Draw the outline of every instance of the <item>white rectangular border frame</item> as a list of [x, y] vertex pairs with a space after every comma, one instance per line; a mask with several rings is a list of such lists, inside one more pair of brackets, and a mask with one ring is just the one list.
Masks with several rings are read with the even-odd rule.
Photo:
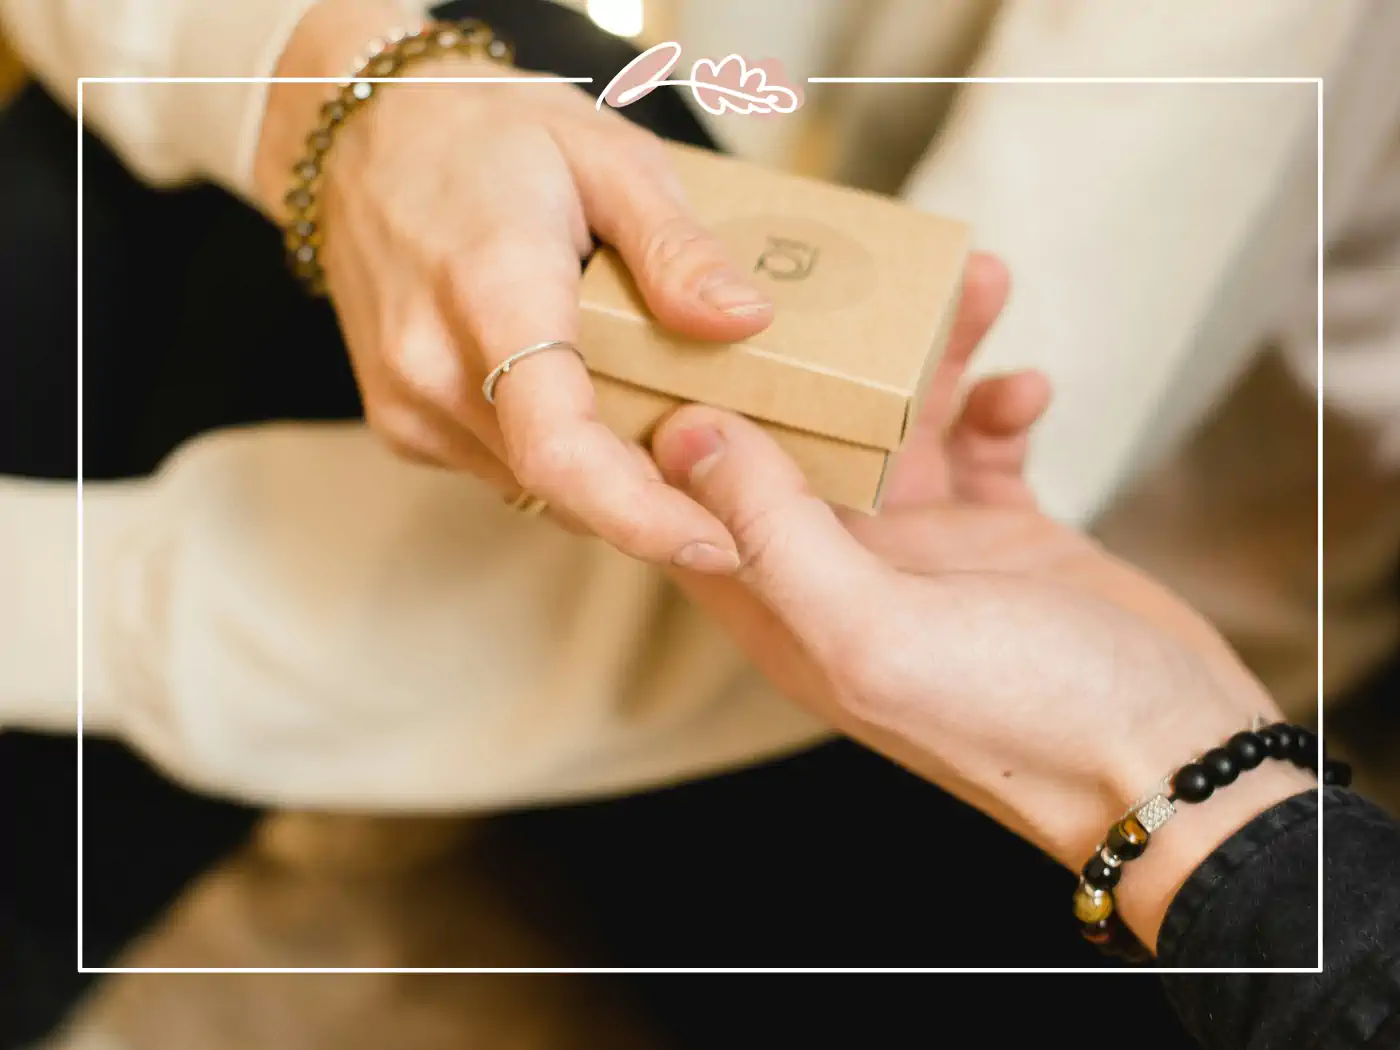
[[[1166, 968], [935, 967], [845, 968], [675, 967], [657, 968], [577, 967], [556, 969], [471, 967], [453, 968], [314, 968], [86, 967], [83, 962], [84, 928], [84, 740], [83, 627], [84, 620], [83, 441], [83, 289], [84, 90], [87, 83], [128, 84], [155, 83], [344, 83], [334, 78], [217, 77], [82, 77], [77, 81], [78, 175], [77, 372], [78, 376], [77, 581], [78, 696], [77, 711], [77, 958], [79, 974], [342, 973], [448, 974], [467, 973], [661, 974], [666, 973], [1118, 973], [1321, 973], [1323, 936], [1323, 814], [1319, 805], [1318, 868], [1318, 966], [1311, 968], [1270, 968], [1258, 969], [1219, 967], [1186, 970]], [[1317, 644], [1318, 648], [1317, 719], [1319, 741], [1324, 740], [1323, 703], [1323, 489], [1324, 295], [1324, 80], [1314, 77], [810, 77], [808, 83], [936, 83], [1048, 85], [1077, 84], [1159, 84], [1163, 85], [1254, 84], [1312, 84], [1316, 91], [1317, 157], [1317, 370], [1319, 389], [1316, 413], [1318, 474], [1317, 483]], [[592, 83], [591, 78], [423, 78], [432, 83]], [[367, 78], [374, 82], [393, 82], [393, 78]]]

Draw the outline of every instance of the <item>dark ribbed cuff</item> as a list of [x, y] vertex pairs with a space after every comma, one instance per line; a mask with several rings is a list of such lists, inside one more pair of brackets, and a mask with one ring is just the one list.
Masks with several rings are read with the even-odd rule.
[[1337, 787], [1322, 790], [1321, 824], [1316, 791], [1295, 796], [1270, 809], [1226, 841], [1194, 872], [1169, 909], [1159, 940], [1160, 963], [1169, 967], [1311, 968], [1317, 965], [1318, 887], [1318, 845], [1325, 846], [1323, 873], [1324, 966], [1320, 974], [1276, 974], [1167, 975], [1166, 990], [1186, 1026], [1207, 1050], [1278, 1047], [1294, 1050], [1348, 1050], [1392, 1047], [1400, 1026], [1400, 824], [1360, 796]]

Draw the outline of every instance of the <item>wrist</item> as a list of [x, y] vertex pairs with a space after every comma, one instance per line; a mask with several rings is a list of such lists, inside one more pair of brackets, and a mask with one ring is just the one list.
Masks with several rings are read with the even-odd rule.
[[[1173, 668], [1189, 673], [1160, 675], [1167, 692], [1143, 709], [1153, 712], [1149, 720], [1122, 735], [1116, 745], [1084, 761], [1084, 775], [1078, 785], [1059, 784], [1054, 791], [1042, 792], [1034, 812], [1026, 811], [1044, 848], [1072, 871], [1079, 872], [1105, 842], [1109, 829], [1155, 793], [1172, 794], [1167, 782], [1181, 768], [1250, 727], [1254, 714], [1271, 723], [1281, 716], [1256, 680], [1234, 664], [1228, 667]], [[1177, 801], [1172, 817], [1150, 834], [1149, 848], [1126, 864], [1113, 892], [1116, 917], [1154, 954], [1159, 930], [1176, 895], [1193, 874], [1222, 843], [1272, 806], [1302, 792], [1317, 789], [1318, 777], [1288, 760], [1267, 758], [1197, 803]]]
[[[309, 8], [288, 40], [273, 75], [280, 78], [350, 78], [356, 60], [372, 41], [426, 20], [423, 5], [409, 0], [322, 0]], [[290, 184], [291, 171], [305, 150], [307, 135], [317, 126], [321, 107], [331, 97], [333, 86], [325, 83], [276, 83], [271, 84], [254, 161], [253, 182], [257, 203], [268, 217], [281, 218], [282, 199]]]
[[1267, 760], [1262, 766], [1242, 774], [1239, 779], [1199, 804], [1178, 804], [1175, 816], [1151, 836], [1149, 849], [1123, 869], [1123, 875], [1114, 892], [1117, 914], [1142, 943], [1155, 954], [1158, 935], [1167, 912], [1180, 889], [1215, 850], [1232, 835], [1273, 806], [1304, 791], [1317, 790], [1317, 777], [1285, 761]]
[[1270, 721], [1281, 717], [1271, 699], [1252, 677], [1243, 672], [1222, 674], [1220, 669], [1183, 661], [1142, 664], [1154, 672], [1137, 676], [1142, 695], [1113, 699], [1121, 711], [1133, 711], [1115, 731], [1084, 742], [1072, 765], [1060, 764], [1041, 782], [1021, 783], [1019, 800], [1006, 799], [1035, 832], [1034, 841], [1061, 863], [1076, 872], [1095, 850], [1108, 828], [1180, 767], [1248, 727], [1257, 714]]

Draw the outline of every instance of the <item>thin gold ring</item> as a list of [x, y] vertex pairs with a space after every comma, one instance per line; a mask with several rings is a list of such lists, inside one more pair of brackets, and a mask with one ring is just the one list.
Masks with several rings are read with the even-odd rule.
[[536, 517], [543, 513], [548, 505], [546, 501], [525, 490], [523, 490], [508, 502], [509, 509], [528, 517]]

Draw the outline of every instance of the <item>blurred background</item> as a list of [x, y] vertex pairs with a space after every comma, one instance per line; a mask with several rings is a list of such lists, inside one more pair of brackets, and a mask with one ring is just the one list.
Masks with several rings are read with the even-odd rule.
[[[979, 859], [948, 854], [942, 842], [982, 828], [983, 818], [860, 749], [839, 743], [789, 761], [640, 797], [513, 815], [465, 830], [452, 822], [273, 815], [179, 791], [117, 744], [88, 745], [88, 964], [136, 958], [153, 967], [240, 956], [251, 965], [536, 965], [1099, 966], [1063, 915], [1072, 879], [1029, 848], [1008, 845], [1007, 872], [974, 889], [965, 874]], [[1121, 410], [1123, 440], [1071, 418], [1084, 460], [1064, 456], [1042, 468], [1055, 499], [1123, 555], [1162, 576], [1216, 621], [1294, 716], [1307, 719], [1315, 699], [1319, 542], [1337, 570], [1326, 586], [1328, 731], [1335, 749], [1358, 764], [1361, 788], [1400, 813], [1400, 644], [1396, 573], [1400, 494], [1393, 465], [1375, 458], [1375, 420], [1329, 406], [1325, 414], [1328, 493], [1318, 493], [1317, 375], [1308, 375], [1311, 292], [1301, 268], [1289, 315], [1256, 339], [1241, 337], [1232, 308], [1248, 296], [1222, 284], [1219, 307], [1163, 320], [1190, 335], [1165, 370], [1184, 377], [1174, 393], [1098, 398], [1105, 414]], [[1083, 1032], [1087, 1002], [1104, 1001], [1071, 978], [1029, 977], [991, 990], [940, 976], [820, 995], [777, 979], [529, 981], [523, 978], [229, 977], [97, 980], [73, 973], [73, 915], [71, 742], [0, 736], [0, 1050], [108, 1050], [274, 1050], [495, 1047], [764, 1047], [779, 1042], [940, 1038], [973, 1023], [989, 1046]], [[602, 31], [640, 46], [675, 39], [687, 57], [780, 56], [790, 75], [950, 74], [974, 63], [1003, 5], [975, 2], [806, 0], [800, 5], [733, 0], [559, 0]], [[974, 107], [949, 84], [900, 89], [810, 85], [804, 109], [780, 123], [701, 117], [721, 145], [759, 163], [897, 193], [955, 107]], [[1340, 274], [1400, 271], [1397, 211], [1387, 202], [1370, 217], [1350, 211], [1358, 237], [1327, 246]], [[1113, 1002], [1131, 1004], [1139, 1048], [1190, 1046], [1150, 975], [1113, 985]], [[1200, 162], [1248, 169], [1276, 161], [1265, 144], [1245, 143]], [[1283, 190], [1257, 205], [1262, 227], [1289, 227], [1293, 199]], [[0, 39], [0, 106], [22, 81], [21, 65]], [[1393, 320], [1357, 336], [1368, 347], [1396, 348]], [[1144, 249], [1130, 223], [1105, 255]], [[1129, 101], [1150, 131], [1156, 96]], [[1130, 207], [1148, 217], [1160, 202], [1145, 192]], [[1302, 160], [1294, 173], [1305, 191], [1317, 170]], [[1400, 371], [1367, 370], [1400, 391]], [[1316, 252], [1316, 233], [1298, 240], [1302, 260]], [[1014, 317], [999, 346], [1021, 346]], [[1218, 349], [1232, 338], [1250, 350], [1231, 357]], [[1319, 502], [1337, 529], [1317, 530]], [[857, 903], [833, 906], [830, 886]], [[78, 1008], [78, 1028], [55, 1036]]]

